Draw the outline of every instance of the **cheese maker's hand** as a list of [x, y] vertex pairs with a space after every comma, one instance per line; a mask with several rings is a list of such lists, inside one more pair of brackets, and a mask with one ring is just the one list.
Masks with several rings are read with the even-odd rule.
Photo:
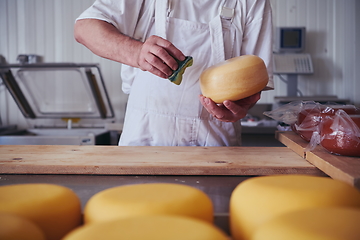
[[160, 37], [153, 35], [148, 38], [142, 45], [138, 54], [137, 60], [139, 68], [144, 71], [148, 71], [160, 77], [165, 78], [169, 77], [172, 73], [178, 66], [177, 61], [173, 58], [183, 61], [185, 58], [184, 54], [178, 49], [170, 42]]
[[200, 101], [207, 111], [216, 118], [221, 121], [228, 122], [235, 122], [245, 117], [249, 109], [253, 107], [260, 98], [261, 92], [240, 100], [236, 101], [225, 100], [222, 104], [217, 104], [210, 99], [200, 94]]

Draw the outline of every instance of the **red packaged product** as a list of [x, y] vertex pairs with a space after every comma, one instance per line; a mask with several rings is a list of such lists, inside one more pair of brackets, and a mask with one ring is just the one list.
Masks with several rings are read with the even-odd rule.
[[322, 121], [325, 116], [333, 116], [340, 109], [344, 111], [349, 114], [360, 114], [360, 109], [352, 105], [320, 105], [322, 104], [308, 102], [308, 103], [304, 105], [302, 109], [299, 113], [297, 122], [294, 125], [293, 130], [303, 139], [308, 142], [310, 142], [314, 132], [320, 133], [319, 125]]
[[338, 110], [333, 114], [324, 114], [320, 126], [320, 145], [331, 153], [339, 155], [356, 157], [360, 157], [360, 115], [356, 115], [348, 114], [343, 110]]

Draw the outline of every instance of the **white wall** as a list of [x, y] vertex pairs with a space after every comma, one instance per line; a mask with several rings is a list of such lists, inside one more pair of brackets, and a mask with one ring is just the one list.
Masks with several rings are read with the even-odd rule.
[[[274, 26], [305, 26], [307, 30], [306, 52], [312, 55], [315, 74], [308, 76], [304, 75], [299, 77], [298, 82], [298, 88], [305, 96], [322, 95], [336, 95], [340, 98], [348, 99], [355, 104], [360, 105], [360, 80], [359, 59], [357, 58], [360, 47], [355, 43], [360, 43], [359, 34], [359, 22], [360, 4], [358, 0], [346, 0], [342, 1], [334, 0], [271, 0], [274, 18], [273, 20]], [[286, 85], [277, 77], [275, 77], [276, 90], [269, 92], [263, 94], [262, 102], [272, 102], [274, 96], [283, 96], [287, 94]]]
[[[305, 95], [336, 95], [340, 98], [350, 99], [355, 104], [360, 105], [360, 90], [359, 49], [359, 25], [354, 24], [359, 21], [360, 3], [356, 0], [271, 0], [273, 8], [275, 26], [305, 26], [307, 30], [307, 47], [306, 52], [312, 54], [315, 71], [315, 75], [299, 77], [299, 90]], [[68, 62], [85, 63], [94, 62], [100, 64], [115, 112], [117, 122], [123, 121], [127, 96], [121, 92], [121, 81], [119, 75], [121, 65], [98, 57], [73, 40], [73, 26], [75, 18], [86, 8], [92, 4], [93, 0], [0, 0], [0, 54], [4, 56], [8, 63], [15, 63], [18, 54], [35, 54], [43, 56], [45, 62]], [[0, 85], [0, 117], [3, 125], [16, 124], [26, 127], [27, 123], [3, 85]], [[275, 96], [286, 96], [286, 84], [275, 77], [276, 90], [264, 93], [260, 103], [272, 103]]]

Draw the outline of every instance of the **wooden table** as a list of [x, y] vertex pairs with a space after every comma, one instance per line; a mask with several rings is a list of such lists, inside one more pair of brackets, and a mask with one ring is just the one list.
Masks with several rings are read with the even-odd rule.
[[324, 175], [321, 171], [289, 149], [284, 147], [144, 147], [92, 146], [46, 146], [26, 145], [22, 146], [2, 145], [0, 149], [0, 173], [11, 174], [71, 174], [140, 175], [256, 175], [293, 174]]

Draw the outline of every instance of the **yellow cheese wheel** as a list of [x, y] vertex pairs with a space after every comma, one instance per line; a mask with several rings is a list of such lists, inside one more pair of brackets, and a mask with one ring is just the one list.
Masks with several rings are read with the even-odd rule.
[[31, 221], [23, 217], [14, 214], [4, 213], [0, 212], [0, 240], [45, 240], [45, 236], [42, 230], [35, 224]]
[[129, 240], [212, 240], [229, 240], [228, 236], [212, 224], [198, 219], [172, 215], [149, 215], [145, 216], [138, 216], [104, 222], [100, 222], [91, 224], [87, 224], [75, 230], [67, 235], [63, 240], [97, 240], [101, 239], [112, 240], [124, 239]]
[[201, 219], [209, 222], [213, 222], [213, 206], [211, 201], [205, 193], [193, 187], [180, 184], [160, 183], [151, 183], [147, 184], [142, 184], [128, 185], [111, 188], [101, 191], [90, 198], [84, 209], [84, 219], [85, 223], [104, 221], [140, 215], [159, 214], [181, 215]]
[[355, 188], [346, 183], [326, 177], [322, 177], [299, 175], [276, 175], [274, 176], [268, 176], [251, 178], [239, 184], [234, 190], [230, 199], [230, 227], [232, 235], [235, 240], [245, 239], [249, 239], [257, 227], [274, 217], [281, 214], [292, 211], [309, 208], [337, 206], [344, 206], [360, 208], [360, 192]]
[[216, 103], [221, 103], [226, 100], [236, 101], [250, 96], [264, 89], [268, 82], [269, 78], [266, 66], [264, 62], [260, 57], [253, 55], [244, 55], [232, 58], [208, 68], [204, 70], [200, 76], [200, 84], [202, 95], [211, 99]]
[[317, 208], [315, 209], [309, 209], [301, 210], [280, 215], [270, 220], [258, 228], [253, 237], [252, 240], [320, 240], [360, 240], [360, 210], [353, 208]]
[[0, 212], [12, 213], [21, 216], [30, 220], [40, 227], [45, 234], [47, 240], [55, 240], [60, 239], [67, 233], [81, 224], [81, 206], [80, 201], [75, 193], [66, 187], [50, 184], [18, 184], [14, 185], [0, 186]]

